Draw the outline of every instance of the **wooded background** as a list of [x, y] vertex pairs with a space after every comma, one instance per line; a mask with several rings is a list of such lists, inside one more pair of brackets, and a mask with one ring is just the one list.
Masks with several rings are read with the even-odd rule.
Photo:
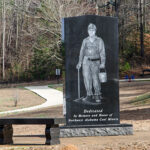
[[65, 17], [85, 15], [88, 14], [94, 14], [104, 16], [119, 17], [119, 39], [120, 61], [120, 75], [125, 75], [123, 74], [139, 68], [149, 67], [150, 61], [150, 0], [1, 0], [0, 3], [0, 81], [14, 82], [52, 79], [55, 78], [55, 69], [59, 68], [64, 71], [64, 51], [63, 44], [61, 41], [61, 18]]

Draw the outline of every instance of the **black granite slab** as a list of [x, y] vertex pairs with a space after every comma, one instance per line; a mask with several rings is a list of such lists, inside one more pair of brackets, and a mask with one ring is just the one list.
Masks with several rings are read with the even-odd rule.
[[13, 144], [13, 130], [12, 125], [0, 125], [0, 145], [3, 144]]
[[[65, 18], [62, 20], [63, 38], [66, 56], [65, 54], [65, 71], [66, 69], [65, 78], [65, 87], [66, 109], [66, 122], [68, 126], [77, 125], [88, 125], [111, 124], [120, 124], [119, 105], [119, 99], [118, 66], [118, 22], [117, 18], [110, 17], [106, 17], [91, 15], [84, 16]], [[78, 96], [78, 72], [76, 66], [79, 60], [79, 55], [83, 39], [89, 36], [88, 35], [87, 29], [90, 22], [97, 26], [96, 36], [101, 37], [104, 42], [105, 48], [106, 57], [106, 61], [107, 83], [101, 83], [102, 91], [101, 89], [103, 100], [102, 98], [101, 103], [85, 102], [83, 100], [84, 97], [86, 97], [86, 93], [82, 71], [82, 67], [80, 70], [80, 99]]]
[[133, 127], [133, 125], [131, 124], [103, 124], [99, 125], [73, 125], [69, 126], [65, 125], [66, 126], [60, 126], [60, 129], [67, 129], [70, 128], [68, 129], [73, 128], [98, 128], [111, 127]]
[[46, 124], [50, 125], [59, 124], [64, 124], [66, 122], [65, 119], [66, 118], [2, 118], [4, 119], [0, 119], [0, 125], [16, 124]]

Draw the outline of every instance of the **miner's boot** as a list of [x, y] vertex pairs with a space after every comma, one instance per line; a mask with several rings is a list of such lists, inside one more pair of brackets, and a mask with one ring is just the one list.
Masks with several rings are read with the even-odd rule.
[[83, 98], [83, 101], [87, 102], [85, 101], [90, 102], [92, 101], [92, 96], [85, 96], [87, 97]]
[[102, 97], [101, 95], [95, 95], [95, 99], [96, 103], [101, 103]]

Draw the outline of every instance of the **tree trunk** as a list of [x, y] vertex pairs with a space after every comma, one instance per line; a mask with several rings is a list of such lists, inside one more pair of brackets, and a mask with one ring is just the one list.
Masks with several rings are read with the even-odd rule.
[[[18, 7], [17, 7], [16, 14], [16, 52], [18, 49], [18, 39], [19, 31], [19, 27], [18, 22], [19, 24], [18, 15]], [[15, 0], [15, 5], [17, 6], [17, 1], [18, 0]]]
[[115, 0], [115, 17], [119, 17], [119, 12], [120, 0]]
[[144, 33], [143, 28], [143, 0], [140, 0], [140, 40], [141, 52], [141, 56], [144, 57], [144, 34], [143, 31]]
[[2, 62], [3, 68], [2, 72], [3, 76], [3, 81], [5, 78], [5, 51], [6, 47], [5, 46], [6, 32], [6, 11], [5, 0], [3, 0], [3, 7], [2, 12], [2, 16], [3, 20], [2, 18], [3, 22], [3, 35], [2, 44], [2, 48], [3, 54], [2, 52], [3, 58], [3, 64]]

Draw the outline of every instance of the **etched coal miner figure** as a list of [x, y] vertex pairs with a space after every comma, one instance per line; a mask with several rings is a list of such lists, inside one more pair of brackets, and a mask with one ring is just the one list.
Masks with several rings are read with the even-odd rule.
[[[84, 101], [94, 102], [101, 103], [102, 98], [101, 87], [101, 82], [99, 78], [99, 74], [101, 69], [105, 69], [105, 63], [106, 59], [105, 52], [105, 46], [103, 41], [100, 37], [96, 36], [96, 27], [94, 24], [90, 23], [88, 26], [88, 32], [89, 36], [83, 40], [81, 48], [79, 57], [79, 61], [76, 67], [78, 69], [80, 69], [82, 66], [82, 72], [84, 80], [84, 84], [86, 89], [87, 95], [83, 100]], [[93, 87], [94, 90], [92, 90]], [[94, 94], [93, 92], [94, 91]]]

